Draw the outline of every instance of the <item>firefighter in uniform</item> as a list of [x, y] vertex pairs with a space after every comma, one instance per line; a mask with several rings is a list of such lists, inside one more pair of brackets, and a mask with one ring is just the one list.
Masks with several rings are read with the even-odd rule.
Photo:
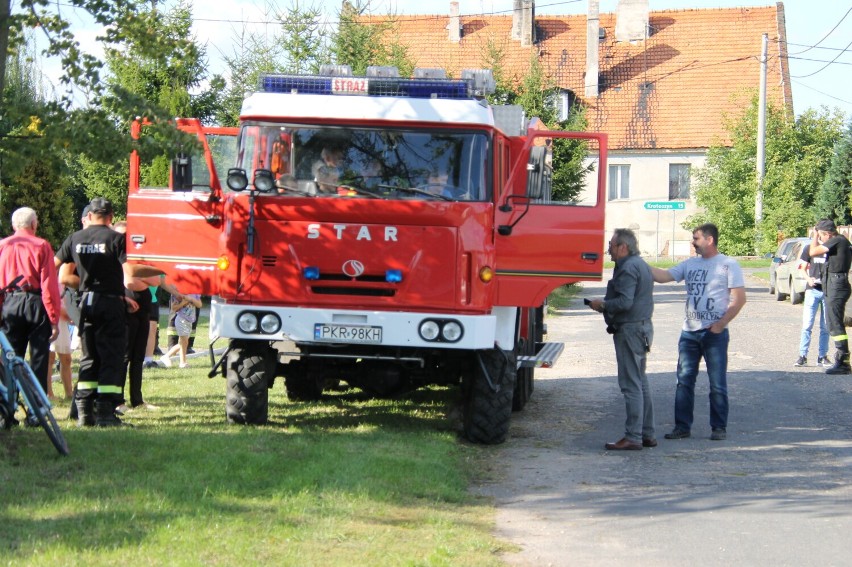
[[81, 297], [81, 320], [79, 330], [82, 351], [75, 401], [80, 425], [116, 426], [123, 424], [113, 410], [121, 402], [124, 377], [124, 358], [126, 347], [126, 312], [138, 309], [134, 302], [125, 298], [126, 236], [112, 229], [113, 208], [110, 202], [102, 198], [96, 198], [91, 201], [88, 216], [89, 226], [70, 235], [58, 250], [57, 257], [63, 266], [59, 276], [63, 279], [68, 265], [73, 263], [79, 276], [79, 290]]
[[809, 252], [811, 256], [826, 254], [826, 261], [823, 265], [823, 285], [826, 302], [826, 315], [829, 331], [836, 348], [834, 364], [824, 371], [828, 374], [849, 374], [852, 370], [850, 366], [850, 354], [847, 334], [843, 322], [845, 306], [852, 292], [848, 278], [852, 256], [849, 239], [838, 233], [834, 222], [829, 219], [822, 219], [816, 224]]

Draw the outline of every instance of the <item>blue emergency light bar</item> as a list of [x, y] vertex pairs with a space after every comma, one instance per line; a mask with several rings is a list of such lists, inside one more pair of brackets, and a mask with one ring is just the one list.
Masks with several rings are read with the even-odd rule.
[[464, 79], [420, 79], [329, 76], [280, 75], [261, 75], [260, 91], [270, 93], [336, 95], [387, 96], [413, 98], [473, 99], [471, 81]]

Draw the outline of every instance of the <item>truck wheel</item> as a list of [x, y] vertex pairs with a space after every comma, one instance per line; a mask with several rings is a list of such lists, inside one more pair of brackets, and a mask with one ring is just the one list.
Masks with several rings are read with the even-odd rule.
[[316, 369], [312, 370], [311, 365], [307, 364], [302, 361], [291, 361], [285, 375], [285, 385], [288, 397], [290, 401], [300, 401], [304, 402], [317, 401], [321, 399], [323, 389], [324, 379], [317, 377]]
[[[475, 370], [470, 374], [466, 389], [464, 403], [464, 436], [472, 442], [486, 444], [498, 444], [504, 442], [508, 435], [516, 373], [516, 358], [514, 352], [505, 352], [499, 349], [476, 351]], [[496, 391], [490, 386], [488, 377], [496, 387]]]
[[[517, 369], [516, 383], [515, 384], [512, 405], [512, 411], [522, 411], [530, 398], [534, 388], [534, 379], [535, 367], [522, 367]], [[535, 354], [536, 348], [536, 343], [532, 341], [542, 342], [538, 338], [543, 335], [540, 330], [543, 323], [539, 318], [539, 314], [543, 309], [529, 309], [529, 314], [527, 334], [528, 338], [520, 337], [516, 346], [514, 354], [530, 356]]]
[[276, 367], [276, 351], [268, 347], [266, 343], [253, 344], [245, 342], [232, 349], [228, 355], [226, 377], [226, 416], [229, 423], [260, 425], [266, 424], [268, 419], [268, 385]]

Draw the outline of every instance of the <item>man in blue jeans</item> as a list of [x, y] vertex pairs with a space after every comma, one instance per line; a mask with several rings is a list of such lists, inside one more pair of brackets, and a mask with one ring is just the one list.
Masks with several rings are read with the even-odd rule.
[[668, 270], [651, 268], [656, 283], [685, 282], [687, 294], [684, 323], [679, 341], [678, 378], [675, 402], [675, 428], [665, 435], [665, 439], [681, 439], [690, 437], [693, 420], [695, 384], [701, 358], [705, 361], [710, 384], [710, 412], [711, 440], [725, 440], [728, 415], [727, 370], [729, 335], [727, 326], [738, 314], [746, 302], [743, 273], [736, 260], [718, 252], [718, 227], [708, 223], [694, 229], [692, 242], [697, 254]]
[[828, 367], [832, 365], [827, 355], [829, 344], [829, 335], [826, 318], [824, 295], [821, 279], [822, 269], [826, 260], [824, 255], [810, 257], [809, 246], [804, 246], [798, 266], [805, 274], [807, 283], [804, 302], [802, 327], [799, 352], [799, 356], [793, 366], [801, 367], [807, 365], [807, 355], [810, 345], [813, 326], [818, 314], [819, 318], [818, 366]]

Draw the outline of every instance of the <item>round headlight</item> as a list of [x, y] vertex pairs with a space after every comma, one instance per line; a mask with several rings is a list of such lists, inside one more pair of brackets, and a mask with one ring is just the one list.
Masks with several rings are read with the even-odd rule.
[[436, 321], [428, 320], [421, 323], [419, 331], [422, 338], [428, 341], [433, 341], [437, 339], [440, 333], [440, 329]]
[[280, 320], [277, 315], [271, 313], [267, 313], [262, 316], [260, 322], [260, 327], [263, 332], [268, 334], [272, 334], [276, 333], [280, 330], [281, 324]]
[[254, 172], [254, 189], [262, 193], [267, 193], [273, 191], [275, 188], [273, 175], [272, 175], [271, 171], [263, 169], [259, 169]]
[[226, 181], [227, 185], [231, 190], [238, 191], [242, 191], [248, 186], [248, 180], [245, 171], [239, 168], [229, 168]]
[[455, 321], [449, 321], [443, 325], [441, 333], [444, 340], [450, 342], [456, 342], [462, 337], [463, 331], [461, 324]]
[[245, 312], [240, 314], [237, 321], [238, 327], [243, 333], [253, 333], [257, 332], [258, 327], [258, 323], [257, 316], [253, 313]]

